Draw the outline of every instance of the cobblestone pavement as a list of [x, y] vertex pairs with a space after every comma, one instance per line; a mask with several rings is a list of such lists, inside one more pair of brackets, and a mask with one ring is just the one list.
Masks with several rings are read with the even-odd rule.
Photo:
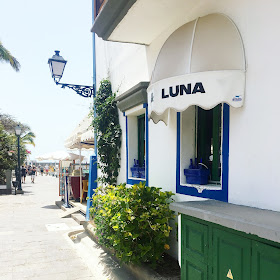
[[26, 179], [26, 184], [21, 185], [24, 191], [24, 195], [0, 195], [0, 280], [19, 280], [23, 279], [46, 280], [72, 280], [77, 279], [86, 280], [97, 279], [86, 265], [83, 260], [65, 237], [66, 233], [72, 231], [82, 228], [72, 218], [60, 218], [61, 210], [55, 206], [55, 201], [60, 199], [58, 195], [58, 179], [50, 176], [42, 176], [38, 175], [35, 179], [35, 183], [31, 184], [30, 175]]

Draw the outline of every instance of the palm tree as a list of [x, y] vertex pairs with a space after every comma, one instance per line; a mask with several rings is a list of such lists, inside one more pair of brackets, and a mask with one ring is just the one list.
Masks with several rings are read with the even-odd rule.
[[27, 133], [21, 137], [21, 140], [23, 145], [30, 144], [34, 146], [35, 148], [35, 144], [34, 139], [36, 137], [34, 133], [30, 131], [30, 132]]
[[20, 67], [20, 64], [16, 58], [12, 56], [10, 52], [3, 46], [1, 40], [0, 42], [0, 61], [2, 61], [10, 63], [10, 64], [15, 71], [19, 71]]

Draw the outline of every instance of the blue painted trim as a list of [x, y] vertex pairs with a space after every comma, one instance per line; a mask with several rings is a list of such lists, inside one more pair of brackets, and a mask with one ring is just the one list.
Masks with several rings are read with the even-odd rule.
[[128, 179], [127, 182], [127, 184], [134, 185], [135, 184], [139, 184], [139, 182], [143, 182], [141, 183], [146, 182], [147, 187], [148, 185], [145, 179], [141, 180], [142, 179]]
[[146, 109], [145, 115], [146, 127], [145, 126], [146, 137], [145, 146], [146, 144], [145, 150], [146, 148], [146, 160], [145, 165], [146, 171], [145, 176], [146, 181], [146, 185], [149, 186], [149, 133], [148, 116], [148, 104], [146, 103], [144, 103], [142, 107]]
[[131, 184], [132, 185], [137, 184], [140, 182], [146, 182], [147, 187], [149, 184], [149, 136], [148, 117], [148, 104], [146, 103], [144, 103], [143, 106], [143, 108], [147, 109], [145, 111], [145, 133], [146, 138], [145, 145], [146, 153], [145, 172], [145, 177], [147, 178], [140, 180], [142, 179], [134, 179], [128, 178], [129, 169], [128, 162], [128, 120], [126, 115], [126, 180], [127, 184]]
[[179, 190], [180, 182], [180, 151], [181, 133], [181, 113], [179, 112], [177, 112], [177, 139], [176, 156], [176, 193], [180, 193], [180, 188]]
[[229, 156], [229, 114], [230, 112], [229, 105], [225, 104], [223, 106], [223, 128], [222, 159], [223, 157], [222, 166], [222, 190], [205, 190], [204, 189], [202, 193], [198, 193], [197, 189], [192, 187], [182, 186], [180, 183], [180, 172], [181, 168], [180, 164], [181, 144], [181, 113], [177, 113], [177, 137], [176, 160], [176, 193], [199, 197], [208, 198], [228, 202], [228, 180], [229, 162], [228, 164]]
[[90, 209], [92, 205], [92, 199], [91, 199], [95, 189], [97, 188], [97, 157], [95, 156], [90, 156], [90, 162], [89, 175], [88, 190], [87, 197], [89, 198], [87, 201], [86, 220], [89, 221], [90, 219]]
[[128, 184], [128, 120], [126, 115], [126, 180]]
[[125, 116], [125, 112], [123, 112], [123, 116]]
[[222, 201], [228, 202], [228, 183], [229, 163], [229, 133], [230, 113], [230, 109], [229, 105], [225, 104], [223, 106], [223, 133], [222, 152], [222, 158], [223, 162], [222, 171], [222, 179], [223, 195], [223, 199]]

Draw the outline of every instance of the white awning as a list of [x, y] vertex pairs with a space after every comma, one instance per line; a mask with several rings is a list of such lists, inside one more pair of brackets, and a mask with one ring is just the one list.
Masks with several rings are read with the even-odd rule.
[[52, 154], [50, 153], [45, 153], [47, 154], [43, 154], [35, 158], [39, 161], [48, 160], [52, 160]]
[[169, 109], [181, 112], [193, 105], [199, 106], [205, 109], [210, 109], [221, 103], [226, 103], [236, 108], [243, 106], [245, 89], [245, 55], [242, 40], [237, 28], [229, 18], [221, 14], [210, 14], [184, 25], [175, 31], [167, 40], [163, 46], [158, 56], [150, 84], [147, 90], [148, 94], [148, 103], [149, 117], [156, 123], [161, 120], [167, 123]]
[[87, 115], [72, 132], [65, 142], [65, 147], [69, 149], [93, 149], [94, 147], [94, 134], [93, 129], [91, 126], [92, 122], [92, 118]]
[[[44, 154], [36, 158], [36, 159], [40, 161], [45, 160], [55, 160], [70, 161], [79, 159], [79, 155], [73, 153], [69, 153], [65, 151], [57, 151], [55, 152]], [[83, 160], [83, 157], [81, 157], [81, 160]]]

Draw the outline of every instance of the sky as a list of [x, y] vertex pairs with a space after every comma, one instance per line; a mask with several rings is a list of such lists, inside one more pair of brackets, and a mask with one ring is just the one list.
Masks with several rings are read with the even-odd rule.
[[31, 151], [31, 159], [34, 159], [40, 155], [60, 150], [66, 150], [63, 143], [79, 123], [88, 113], [92, 105], [92, 98], [83, 98], [70, 89], [63, 89], [54, 83], [49, 70], [48, 59], [53, 56], [55, 50], [60, 50], [60, 54], [67, 62], [61, 82], [71, 84], [92, 85], [92, 35], [90, 31], [92, 24], [92, 0], [50, 0], [46, 1], [24, 0], [11, 0], [1, 2], [0, 31], [0, 39], [2, 43], [21, 64], [20, 72], [15, 72], [9, 64], [0, 62], [0, 112], [11, 115], [19, 122], [29, 125], [36, 136], [35, 142], [36, 146], [27, 146]]

